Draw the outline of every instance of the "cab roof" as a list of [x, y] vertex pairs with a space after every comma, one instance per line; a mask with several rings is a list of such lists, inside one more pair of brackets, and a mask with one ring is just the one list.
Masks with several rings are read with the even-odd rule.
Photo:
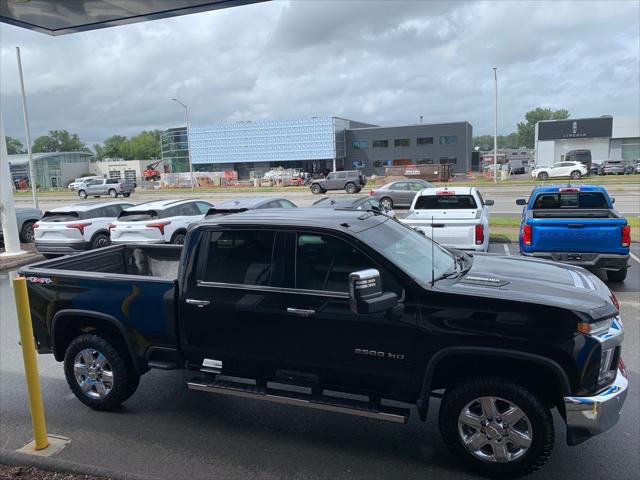
[[440, 192], [445, 191], [453, 192], [453, 194], [458, 195], [469, 195], [473, 193], [476, 189], [476, 187], [464, 187], [460, 186], [456, 187], [451, 187], [448, 186], [444, 187], [431, 187], [423, 189], [418, 193], [422, 196], [436, 195]]
[[128, 211], [141, 211], [156, 210], [160, 210], [177, 205], [188, 202], [197, 201], [202, 201], [210, 204], [212, 203], [205, 200], [197, 199], [175, 199], [171, 200], [157, 200], [141, 203], [129, 208]]
[[116, 205], [125, 204], [134, 205], [128, 201], [87, 201], [89, 202], [84, 202], [72, 204], [47, 210], [49, 212], [65, 212], [74, 211], [83, 212], [106, 206], [112, 205]]
[[568, 188], [577, 189], [584, 192], [600, 192], [607, 193], [605, 187], [597, 185], [573, 184], [556, 184], [552, 185], [541, 186], [535, 187], [532, 193], [557, 193], [560, 189], [564, 189]]
[[273, 227], [286, 226], [311, 227], [347, 231], [353, 233], [358, 233], [381, 224], [391, 219], [382, 214], [352, 210], [341, 210], [314, 208], [298, 208], [294, 209], [270, 209], [248, 210], [244, 212], [206, 219], [193, 225], [192, 229], [210, 225], [236, 225], [269, 226]]
[[281, 200], [286, 200], [281, 197], [261, 197], [255, 196], [253, 197], [246, 197], [230, 200], [215, 204], [215, 209], [254, 209], [259, 207], [264, 204], [268, 203], [272, 201]]

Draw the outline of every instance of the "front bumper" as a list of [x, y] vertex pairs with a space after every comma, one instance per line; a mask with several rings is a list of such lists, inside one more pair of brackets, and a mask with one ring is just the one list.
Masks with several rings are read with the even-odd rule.
[[532, 257], [545, 259], [594, 269], [598, 268], [608, 270], [619, 270], [628, 267], [629, 254], [615, 254], [593, 253], [569, 252], [522, 252], [523, 255]]
[[566, 415], [567, 433], [567, 441], [569, 445], [578, 445], [591, 437], [609, 429], [617, 423], [620, 417], [620, 412], [627, 396], [628, 388], [628, 381], [618, 369], [614, 383], [601, 392], [591, 397], [564, 397], [564, 406]]
[[35, 248], [39, 253], [50, 254], [58, 254], [63, 255], [83, 252], [90, 249], [90, 242], [85, 241], [61, 243], [47, 242], [41, 242], [35, 241]]

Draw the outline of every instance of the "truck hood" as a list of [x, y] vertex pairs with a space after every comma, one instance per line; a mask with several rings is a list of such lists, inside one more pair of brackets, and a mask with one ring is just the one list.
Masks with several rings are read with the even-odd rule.
[[511, 257], [486, 254], [474, 254], [472, 267], [452, 284], [440, 287], [436, 283], [436, 288], [446, 290], [455, 293], [532, 303], [567, 309], [587, 316], [589, 320], [618, 314], [617, 310], [613, 303], [610, 290], [599, 278], [581, 267], [555, 263], [551, 261], [518, 257]]

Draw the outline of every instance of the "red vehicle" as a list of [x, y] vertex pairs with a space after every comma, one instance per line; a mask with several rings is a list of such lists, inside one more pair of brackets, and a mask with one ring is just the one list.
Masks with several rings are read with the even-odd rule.
[[153, 181], [160, 180], [161, 176], [161, 172], [155, 168], [163, 161], [161, 160], [152, 163], [147, 165], [145, 170], [143, 172], [143, 178], [146, 180]]

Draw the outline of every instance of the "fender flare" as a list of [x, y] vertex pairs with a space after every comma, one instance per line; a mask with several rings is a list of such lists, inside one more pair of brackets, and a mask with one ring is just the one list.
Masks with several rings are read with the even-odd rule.
[[418, 413], [421, 420], [425, 421], [427, 417], [429, 404], [430, 388], [434, 373], [442, 360], [449, 357], [457, 355], [478, 355], [509, 358], [527, 361], [550, 368], [554, 373], [561, 387], [563, 396], [571, 395], [571, 386], [567, 374], [558, 363], [551, 359], [533, 353], [489, 347], [458, 346], [460, 347], [446, 347], [436, 352], [429, 361], [425, 370], [423, 381], [419, 397], [417, 403]]
[[56, 312], [51, 321], [51, 346], [56, 360], [61, 361], [64, 357], [64, 352], [59, 352], [55, 345], [56, 341], [56, 328], [58, 320], [63, 317], [78, 317], [91, 318], [104, 321], [115, 327], [122, 337], [124, 341], [130, 356], [134, 364], [135, 370], [139, 373], [144, 373], [147, 369], [142, 363], [141, 359], [134, 349], [129, 336], [124, 326], [113, 316], [99, 312], [89, 310], [77, 309], [67, 309]]

